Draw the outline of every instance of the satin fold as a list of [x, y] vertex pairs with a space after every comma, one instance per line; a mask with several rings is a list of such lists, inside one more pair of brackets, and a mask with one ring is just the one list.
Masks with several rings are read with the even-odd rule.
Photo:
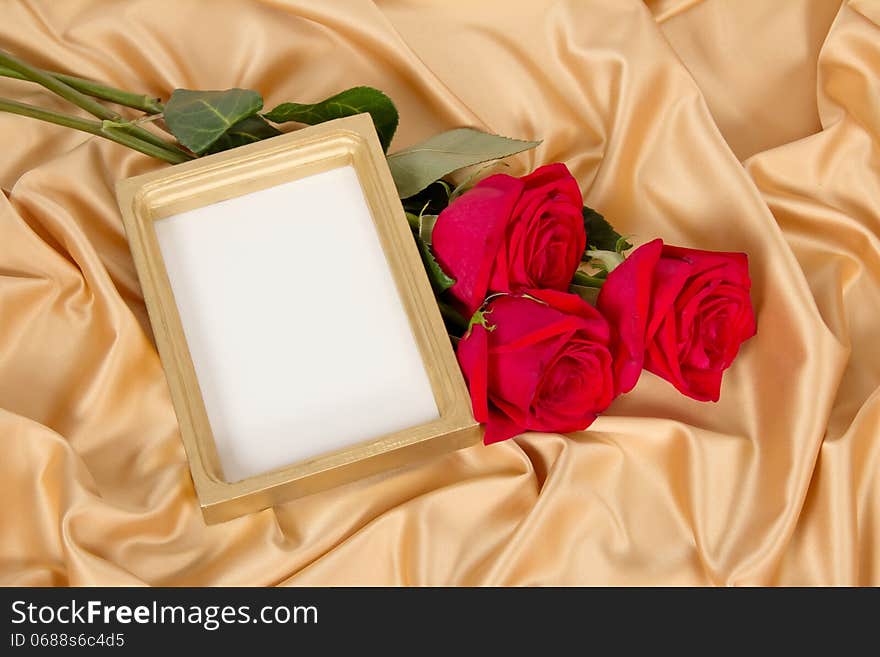
[[[0, 583], [30, 585], [521, 585], [614, 584], [629, 585], [880, 584], [880, 357], [877, 311], [880, 305], [880, 12], [874, 0], [794, 0], [785, 3], [664, 0], [480, 1], [463, 8], [446, 0], [222, 0], [29, 0], [8, 5], [0, 31], [0, 46], [40, 65], [165, 97], [176, 87], [259, 89], [270, 107], [290, 99], [307, 103], [360, 83], [382, 88], [402, 113], [392, 152], [446, 128], [468, 125], [523, 139], [543, 139], [541, 147], [511, 159], [511, 176], [557, 160], [568, 164], [586, 200], [639, 244], [660, 236], [668, 244], [749, 253], [758, 330], [727, 373], [717, 405], [692, 401], [649, 372], [586, 431], [569, 437], [534, 433], [488, 447], [478, 446], [211, 527], [203, 523], [113, 192], [115, 180], [167, 165], [90, 136], [0, 113], [0, 408]], [[0, 78], [0, 96], [63, 108], [34, 86]]]

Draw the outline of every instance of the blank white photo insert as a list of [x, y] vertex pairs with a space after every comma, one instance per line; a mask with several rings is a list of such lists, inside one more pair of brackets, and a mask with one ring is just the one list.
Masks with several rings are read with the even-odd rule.
[[232, 482], [398, 430], [423, 424], [439, 417], [431, 386], [354, 169], [347, 166], [158, 220], [156, 232], [211, 425], [226, 480]]

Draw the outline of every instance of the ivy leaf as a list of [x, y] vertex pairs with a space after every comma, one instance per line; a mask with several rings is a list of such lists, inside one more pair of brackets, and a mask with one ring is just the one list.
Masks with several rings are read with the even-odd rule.
[[589, 247], [594, 250], [622, 252], [632, 248], [632, 244], [622, 237], [601, 214], [585, 205], [583, 211], [583, 218]]
[[535, 147], [542, 142], [536, 141], [524, 141], [491, 134], [470, 128], [459, 128], [438, 134], [423, 142], [388, 156], [387, 160], [400, 197], [406, 199], [420, 192], [432, 183], [457, 170], [466, 167], [510, 156]]
[[372, 87], [362, 86], [349, 89], [314, 104], [283, 103], [262, 116], [275, 123], [294, 122], [313, 125], [334, 119], [365, 113], [370, 113], [383, 149], [387, 150], [398, 126], [399, 118], [398, 112], [391, 99], [382, 92]]
[[437, 261], [432, 251], [430, 246], [417, 236], [416, 240], [427, 272], [432, 286], [438, 294], [442, 293], [454, 285], [456, 281], [445, 272]]
[[216, 141], [208, 148], [207, 153], [215, 153], [251, 143], [282, 134], [279, 130], [257, 115], [253, 115], [241, 120], [233, 125]]
[[175, 89], [165, 106], [164, 119], [169, 129], [179, 142], [194, 153], [200, 154], [205, 152], [233, 126], [242, 120], [257, 113], [263, 107], [263, 100], [259, 93], [245, 89], [236, 88], [223, 91], [195, 91], [184, 89]]

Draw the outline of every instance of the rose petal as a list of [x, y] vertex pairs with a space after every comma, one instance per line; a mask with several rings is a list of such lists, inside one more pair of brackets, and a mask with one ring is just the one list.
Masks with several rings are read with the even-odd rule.
[[606, 344], [610, 338], [610, 330], [606, 317], [594, 307], [575, 294], [548, 289], [529, 289], [523, 293], [542, 301], [552, 308], [566, 314], [578, 317], [586, 321], [585, 328], [593, 338]]
[[548, 188], [557, 192], [571, 203], [578, 206], [583, 206], [583, 200], [578, 183], [564, 163], [553, 163], [539, 167], [529, 174], [521, 178], [526, 189], [545, 193]]
[[486, 422], [489, 416], [488, 407], [488, 353], [487, 332], [483, 326], [474, 324], [469, 333], [458, 343], [457, 354], [459, 363], [468, 385], [472, 402], [472, 407], [475, 419], [479, 422]]
[[487, 445], [503, 441], [521, 434], [528, 430], [524, 427], [518, 425], [505, 415], [492, 409], [486, 424], [483, 442]]
[[440, 265], [456, 282], [449, 291], [460, 302], [469, 316], [479, 308], [486, 295], [496, 255], [500, 247], [513, 208], [523, 187], [523, 183], [517, 178], [498, 173], [485, 179], [454, 201], [441, 212], [435, 224], [432, 235], [432, 249]]
[[699, 401], [708, 401], [717, 402], [720, 397], [723, 370], [704, 370], [687, 368], [683, 372], [683, 378], [686, 383], [686, 387], [678, 389], [688, 396]]
[[612, 327], [611, 349], [614, 356], [615, 391], [619, 394], [627, 392], [633, 388], [640, 377], [645, 357], [646, 332], [653, 291], [654, 274], [663, 246], [662, 240], [657, 239], [643, 245], [635, 250], [617, 267], [609, 274], [598, 296], [597, 307]]
[[[567, 289], [585, 247], [586, 239], [582, 215], [583, 202], [578, 184], [564, 164], [557, 163], [537, 168], [530, 174], [521, 178], [524, 187], [512, 211], [488, 286], [490, 290], [517, 292], [526, 287], [547, 287], [563, 290]], [[570, 245], [570, 249], [560, 257], [550, 276], [546, 278], [540, 274], [542, 241], [546, 241], [542, 235], [549, 235]]]

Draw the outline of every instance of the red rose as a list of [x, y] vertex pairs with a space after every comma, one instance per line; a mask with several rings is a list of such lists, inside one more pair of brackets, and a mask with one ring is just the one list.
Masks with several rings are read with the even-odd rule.
[[488, 292], [516, 292], [532, 288], [567, 290], [585, 249], [586, 239], [582, 213], [583, 201], [578, 185], [564, 164], [557, 163], [542, 167], [521, 178], [500, 174], [487, 177], [457, 199], [440, 213], [432, 233], [432, 248], [439, 263], [456, 282], [450, 291], [470, 316], [482, 304]]
[[469, 386], [475, 419], [486, 424], [484, 443], [488, 444], [510, 438], [527, 430], [561, 432], [581, 430], [590, 425], [599, 413], [607, 408], [614, 397], [612, 358], [609, 349], [610, 330], [607, 323], [597, 310], [577, 296], [552, 290], [529, 290], [526, 296], [501, 295], [491, 299], [483, 313], [490, 330], [476, 323], [458, 345], [458, 358]]
[[756, 324], [749, 294], [751, 285], [747, 256], [742, 253], [712, 252], [669, 246], [657, 239], [640, 247], [610, 273], [598, 297], [597, 306], [612, 326], [612, 350], [615, 355], [617, 393], [626, 392], [634, 386], [642, 367], [669, 381], [683, 394], [702, 401], [718, 401], [723, 371], [729, 367], [737, 354], [740, 344], [755, 334]]

